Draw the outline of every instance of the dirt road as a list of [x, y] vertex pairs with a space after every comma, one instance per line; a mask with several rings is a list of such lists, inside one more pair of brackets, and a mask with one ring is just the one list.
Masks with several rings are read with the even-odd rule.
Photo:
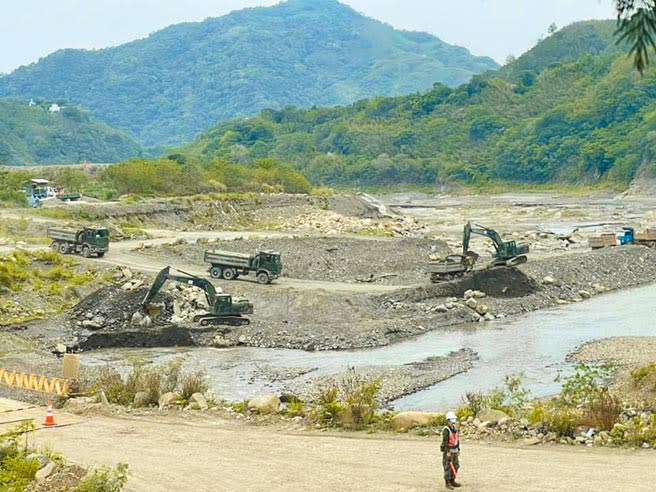
[[[405, 435], [350, 433], [339, 434], [280, 430], [273, 427], [252, 427], [233, 421], [173, 417], [159, 418], [124, 418], [93, 416], [68, 427], [41, 430], [36, 433], [38, 442], [63, 452], [69, 460], [85, 465], [122, 462], [129, 463], [132, 473], [129, 491], [246, 491], [251, 492], [301, 490], [305, 491], [412, 492], [443, 490], [436, 439], [422, 438]], [[651, 491], [656, 480], [656, 451], [555, 446], [533, 447], [465, 442], [463, 446], [461, 478], [466, 491], [576, 492]]]

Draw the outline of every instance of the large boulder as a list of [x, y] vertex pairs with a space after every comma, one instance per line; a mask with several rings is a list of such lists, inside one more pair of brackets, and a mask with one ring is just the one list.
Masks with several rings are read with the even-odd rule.
[[280, 405], [280, 398], [275, 394], [267, 394], [262, 396], [251, 399], [248, 403], [248, 409], [256, 412], [264, 414], [269, 413], [277, 413], [279, 409]]
[[139, 408], [147, 406], [150, 404], [150, 395], [148, 392], [140, 391], [135, 394], [133, 402], [133, 407], [135, 408]]
[[190, 399], [190, 403], [193, 407], [197, 406], [199, 409], [203, 411], [208, 410], [209, 406], [203, 394], [199, 392], [193, 393]]
[[509, 416], [505, 412], [498, 410], [485, 408], [478, 412], [477, 417], [481, 422], [489, 422], [490, 425], [495, 425], [503, 419], [509, 419]]
[[174, 392], [168, 392], [161, 395], [158, 401], [159, 408], [161, 409], [170, 407], [175, 405], [178, 397]]
[[398, 414], [392, 418], [391, 425], [394, 430], [406, 430], [416, 426], [423, 426], [431, 424], [443, 415], [439, 413], [431, 412], [406, 411]]
[[67, 400], [63, 408], [68, 412], [76, 414], [85, 414], [101, 408], [101, 404], [96, 402], [95, 398], [87, 397], [78, 397], [74, 398], [71, 398]]

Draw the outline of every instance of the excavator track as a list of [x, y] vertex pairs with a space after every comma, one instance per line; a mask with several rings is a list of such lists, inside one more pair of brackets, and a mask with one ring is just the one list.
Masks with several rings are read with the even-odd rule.
[[250, 324], [250, 319], [241, 317], [231, 316], [214, 316], [210, 315], [201, 317], [199, 321], [201, 326], [216, 325], [242, 326]]

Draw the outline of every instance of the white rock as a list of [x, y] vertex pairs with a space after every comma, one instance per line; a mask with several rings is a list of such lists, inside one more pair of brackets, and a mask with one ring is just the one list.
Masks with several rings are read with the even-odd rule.
[[44, 480], [49, 476], [52, 474], [56, 467], [55, 463], [51, 461], [39, 470], [37, 472], [35, 476], [35, 481], [40, 482]]
[[470, 308], [473, 309], [475, 309], [478, 303], [475, 299], [470, 297], [471, 298], [468, 298], [465, 304]]
[[177, 395], [172, 392], [168, 392], [161, 395], [158, 401], [158, 404], [160, 409], [167, 408], [175, 404], [176, 398], [177, 400]]
[[589, 292], [585, 290], [580, 290], [578, 293], [582, 298], [587, 299], [591, 298], [592, 296], [593, 295]]
[[543, 283], [547, 285], [550, 285], [555, 283], [555, 278], [549, 275], [548, 275], [543, 278]]
[[431, 412], [406, 411], [400, 413], [393, 417], [390, 423], [392, 428], [397, 431], [402, 430], [406, 430], [416, 426], [424, 426], [429, 424], [439, 418], [442, 414]]
[[259, 413], [277, 413], [279, 409], [280, 405], [280, 400], [277, 394], [267, 394], [262, 396], [251, 399], [248, 403], [248, 409], [256, 411]]
[[191, 395], [190, 401], [192, 405], [195, 403], [198, 405], [199, 409], [203, 411], [208, 410], [209, 406], [203, 394], [199, 392], [197, 392]]

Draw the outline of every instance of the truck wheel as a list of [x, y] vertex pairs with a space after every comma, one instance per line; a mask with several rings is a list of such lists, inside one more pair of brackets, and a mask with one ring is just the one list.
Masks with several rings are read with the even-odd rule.
[[267, 273], [265, 272], [261, 272], [257, 274], [256, 278], [258, 283], [262, 284], [266, 284], [269, 283], [269, 277]]
[[98, 252], [97, 254], [98, 258], [102, 258], [103, 257], [105, 253], [103, 252]]
[[59, 246], [59, 252], [62, 254], [67, 254], [68, 252], [68, 245], [65, 243], [60, 243]]
[[50, 248], [54, 250], [54, 251], [58, 251], [59, 250], [59, 246], [58, 242], [54, 241], [53, 241], [50, 246]]
[[82, 256], [86, 258], [90, 257], [91, 253], [89, 246], [85, 245], [82, 248], [81, 252]]
[[217, 279], [221, 278], [222, 274], [222, 272], [221, 268], [217, 266], [213, 266], [210, 270], [210, 275], [212, 278]]
[[226, 280], [231, 280], [235, 279], [236, 275], [236, 273], [235, 269], [231, 268], [228, 268], [223, 271], [223, 278]]
[[651, 248], [656, 248], [656, 241], [649, 241], [648, 243], [647, 241], [647, 246]]

